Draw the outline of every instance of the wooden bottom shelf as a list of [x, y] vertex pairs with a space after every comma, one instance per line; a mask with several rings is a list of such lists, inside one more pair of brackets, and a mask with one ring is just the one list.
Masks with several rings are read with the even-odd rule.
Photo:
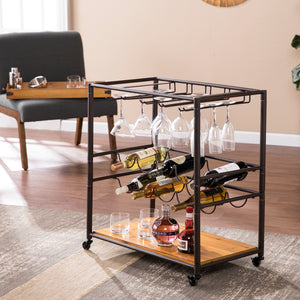
[[[109, 241], [126, 244], [127, 245], [143, 252], [156, 254], [170, 260], [174, 260], [193, 266], [194, 264], [194, 254], [186, 254], [182, 253], [177, 250], [177, 239], [172, 247], [162, 247], [157, 245], [155, 239], [148, 240], [142, 239], [138, 237], [138, 221], [132, 221], [130, 224], [130, 231], [127, 235], [114, 234], [110, 232], [110, 228], [105, 228], [94, 231], [94, 234], [99, 237]], [[257, 253], [257, 247], [208, 233], [204, 232], [201, 232], [201, 265], [205, 265], [224, 260], [230, 260], [230, 258], [249, 255], [253, 253]]]

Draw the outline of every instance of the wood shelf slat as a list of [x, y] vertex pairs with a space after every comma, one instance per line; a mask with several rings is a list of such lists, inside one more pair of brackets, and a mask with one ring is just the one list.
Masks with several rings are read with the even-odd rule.
[[[138, 221], [132, 221], [130, 224], [130, 229], [129, 234], [123, 235], [111, 233], [109, 227], [93, 231], [101, 238], [102, 237], [107, 238], [113, 241], [120, 242], [139, 249], [168, 258], [180, 261], [186, 264], [193, 265], [194, 263], [194, 254], [186, 254], [182, 253], [177, 250], [177, 239], [172, 247], [162, 247], [157, 245], [155, 239], [148, 240], [142, 239], [138, 237]], [[201, 265], [204, 265], [233, 257], [255, 252], [257, 251], [257, 247], [208, 233], [204, 232], [201, 232]]]

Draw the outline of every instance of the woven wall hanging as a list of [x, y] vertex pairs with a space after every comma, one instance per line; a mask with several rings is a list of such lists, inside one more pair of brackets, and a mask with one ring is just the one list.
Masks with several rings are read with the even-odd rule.
[[246, 1], [247, 0], [202, 0], [205, 2], [212, 5], [222, 7], [228, 7], [237, 5], [242, 3]]

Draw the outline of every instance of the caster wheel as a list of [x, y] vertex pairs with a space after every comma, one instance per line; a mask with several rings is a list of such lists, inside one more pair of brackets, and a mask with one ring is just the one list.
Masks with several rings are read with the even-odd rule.
[[191, 286], [195, 286], [197, 282], [197, 280], [201, 279], [200, 278], [199, 274], [198, 276], [192, 275], [193, 276], [188, 276], [188, 279]]
[[252, 262], [255, 267], [259, 267], [261, 263], [261, 260], [263, 260], [263, 257], [262, 257], [256, 256], [258, 257], [251, 258]]
[[93, 241], [91, 240], [86, 240], [88, 241], [84, 241], [82, 244], [83, 249], [88, 250], [90, 249], [90, 246]]

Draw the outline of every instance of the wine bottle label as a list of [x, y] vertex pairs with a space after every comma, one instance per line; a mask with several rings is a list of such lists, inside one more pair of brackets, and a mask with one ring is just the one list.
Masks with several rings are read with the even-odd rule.
[[142, 189], [143, 188], [143, 184], [136, 178], [131, 181], [137, 183], [139, 189]]
[[153, 147], [151, 148], [147, 148], [147, 149], [136, 152], [136, 155], [138, 155], [139, 159], [143, 159], [156, 154], [157, 153], [159, 152]]
[[186, 251], [188, 250], [188, 241], [179, 239], [178, 240], [177, 246], [179, 250]]
[[184, 163], [186, 159], [185, 156], [179, 156], [175, 158], [170, 159], [173, 161], [178, 164], [183, 164]]
[[240, 167], [235, 163], [231, 163], [217, 168], [215, 169], [213, 169], [219, 173], [221, 173], [231, 171], [240, 170]]
[[177, 231], [158, 231], [154, 229], [152, 229], [152, 234], [156, 236], [173, 236], [178, 234], [179, 233], [178, 229]]
[[[157, 184], [160, 186], [166, 185], [174, 182], [178, 180], [177, 179], [176, 177], [170, 178], [168, 178], [164, 176], [161, 176], [157, 177]], [[164, 178], [159, 178], [162, 177]]]
[[193, 219], [193, 213], [186, 213], [186, 219]]

